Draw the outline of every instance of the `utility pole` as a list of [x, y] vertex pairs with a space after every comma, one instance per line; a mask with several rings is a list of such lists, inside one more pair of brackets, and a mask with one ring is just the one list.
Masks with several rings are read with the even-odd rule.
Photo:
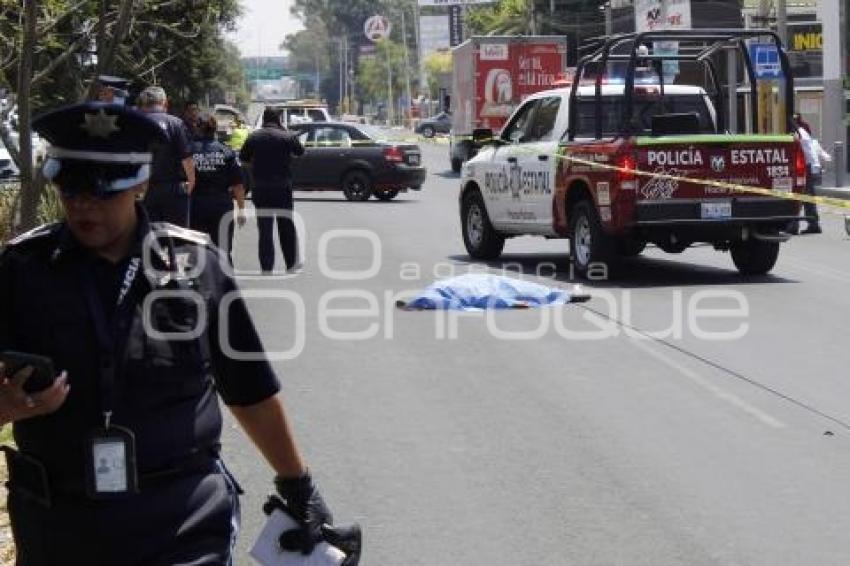
[[613, 35], [613, 12], [612, 1], [607, 1], [604, 7], [605, 29], [605, 35], [609, 36]]
[[402, 7], [401, 12], [401, 18], [404, 64], [405, 73], [406, 99], [406, 107], [404, 111], [403, 121], [410, 117], [411, 99], [411, 83], [410, 76], [409, 55], [408, 51], [407, 38], [405, 14], [405, 11]]
[[387, 90], [388, 94], [387, 109], [387, 115], [388, 125], [392, 125], [394, 118], [394, 104], [393, 97], [392, 78], [391, 55], [391, 51], [389, 41], [387, 41], [386, 46], [387, 70]]
[[787, 48], [788, 41], [787, 28], [787, 7], [786, 0], [775, 0], [776, 14], [777, 32], [783, 44]]
[[420, 94], [425, 92], [427, 81], [424, 57], [424, 53], [422, 48], [421, 27], [421, 16], [419, 3], [414, 1], [415, 28], [416, 27], [415, 31], [417, 47], [417, 56], [419, 76], [419, 92]]
[[339, 77], [338, 112], [341, 116], [342, 113], [343, 93], [344, 86], [343, 63], [343, 42], [341, 38], [337, 38], [337, 42], [339, 47], [339, 52], [338, 67]]
[[817, 14], [822, 24], [823, 35], [823, 106], [821, 137], [821, 146], [833, 155], [835, 175], [834, 186], [843, 186], [845, 182], [847, 130], [845, 121], [846, 111], [845, 89], [841, 79], [845, 73], [844, 58], [848, 56], [844, 52], [847, 39], [847, 15], [844, 2], [820, 0]]

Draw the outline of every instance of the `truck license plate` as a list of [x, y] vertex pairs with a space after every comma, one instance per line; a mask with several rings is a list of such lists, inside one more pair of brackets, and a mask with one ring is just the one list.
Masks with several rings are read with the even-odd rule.
[[793, 181], [791, 177], [786, 177], [782, 178], [773, 178], [773, 189], [777, 191], [786, 192], [791, 192], [793, 187], [792, 182]]
[[406, 157], [408, 157], [408, 164], [412, 166], [418, 166], [420, 163], [420, 156], [417, 154], [410, 154]]
[[730, 201], [723, 201], [719, 202], [705, 202], [701, 203], [701, 219], [721, 219], [730, 218], [732, 215], [732, 206]]

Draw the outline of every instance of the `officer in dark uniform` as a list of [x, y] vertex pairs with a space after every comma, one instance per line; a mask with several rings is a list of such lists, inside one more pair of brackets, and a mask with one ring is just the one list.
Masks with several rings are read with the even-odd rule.
[[97, 78], [97, 100], [101, 102], [113, 104], [125, 104], [129, 94], [128, 89], [130, 81], [124, 78], [108, 75], [99, 75]]
[[201, 134], [200, 131], [200, 118], [201, 112], [199, 103], [196, 101], [188, 101], [185, 107], [183, 120], [190, 135], [190, 139], [194, 140], [199, 138]]
[[[216, 139], [217, 122], [213, 114], [206, 113], [199, 115], [198, 124], [199, 138], [191, 144], [196, 174], [196, 184], [192, 199], [192, 228], [205, 233], [211, 237], [213, 242], [230, 256], [232, 248], [234, 220], [241, 226], [245, 223], [244, 209], [245, 203], [241, 167], [235, 152]], [[225, 222], [226, 215], [233, 212], [233, 201], [237, 203], [238, 213]], [[225, 229], [224, 239], [220, 238]]]
[[284, 546], [309, 551], [332, 519], [299, 453], [285, 412], [276, 395], [280, 387], [234, 281], [221, 269], [220, 255], [204, 234], [165, 224], [151, 223], [137, 200], [145, 189], [153, 158], [149, 143], [165, 135], [158, 124], [144, 115], [122, 106], [88, 103], [58, 110], [35, 119], [32, 128], [52, 144], [43, 171], [57, 188], [66, 214], [63, 222], [41, 227], [10, 242], [0, 255], [0, 352], [11, 350], [50, 357], [61, 376], [50, 387], [29, 395], [23, 388], [33, 369], [26, 368], [0, 381], [0, 424], [11, 421], [19, 452], [7, 452], [10, 474], [9, 506], [19, 566], [67, 564], [116, 565], [229, 565], [238, 517], [238, 488], [218, 457], [222, 420], [217, 400], [218, 394], [277, 473], [276, 489], [302, 525], [282, 538]]
[[294, 272], [300, 269], [301, 263], [297, 255], [297, 235], [292, 216], [293, 204], [291, 162], [292, 158], [304, 154], [304, 148], [296, 135], [287, 131], [282, 125], [279, 111], [272, 108], [265, 108], [262, 119], [262, 127], [250, 134], [240, 152], [240, 159], [248, 169], [252, 184], [253, 202], [256, 208], [259, 237], [259, 259], [262, 271], [268, 273], [273, 270], [275, 250], [273, 235], [275, 221], [277, 221], [278, 235], [288, 271]]
[[191, 136], [183, 120], [167, 113], [167, 99], [165, 91], [161, 87], [153, 86], [145, 89], [139, 96], [139, 108], [160, 125], [167, 139], [155, 147], [148, 189], [145, 199], [145, 205], [151, 220], [168, 222], [180, 226], [188, 227], [190, 223], [190, 199], [195, 183], [195, 172], [191, 149]]

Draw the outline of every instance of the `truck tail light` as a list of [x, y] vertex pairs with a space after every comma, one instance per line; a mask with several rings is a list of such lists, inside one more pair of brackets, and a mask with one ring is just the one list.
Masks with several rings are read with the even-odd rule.
[[389, 146], [384, 149], [383, 154], [386, 161], [394, 163], [403, 163], [404, 159], [404, 155], [403, 151], [399, 148], [395, 146]]
[[626, 154], [618, 157], [614, 164], [618, 167], [616, 174], [616, 178], [619, 183], [621, 189], [635, 189], [637, 162], [635, 156], [630, 154]]
[[804, 152], [798, 144], [795, 151], [795, 156], [794, 167], [797, 186], [805, 187], [806, 183], [806, 165]]

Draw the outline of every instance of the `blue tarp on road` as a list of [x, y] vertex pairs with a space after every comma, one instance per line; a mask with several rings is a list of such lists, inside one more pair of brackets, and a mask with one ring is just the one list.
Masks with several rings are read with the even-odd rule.
[[563, 289], [550, 287], [514, 278], [485, 274], [467, 274], [435, 282], [405, 304], [398, 305], [408, 310], [472, 310], [526, 308], [565, 304], [578, 300], [587, 300], [587, 295], [576, 296]]

